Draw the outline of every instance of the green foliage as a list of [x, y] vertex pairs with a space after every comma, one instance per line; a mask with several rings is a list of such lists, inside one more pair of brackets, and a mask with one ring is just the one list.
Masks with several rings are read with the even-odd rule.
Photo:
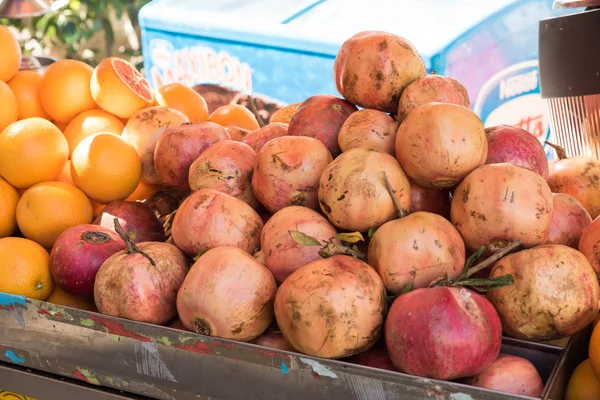
[[[25, 54], [31, 53], [31, 48], [40, 47], [51, 50], [60, 57], [78, 59], [88, 63], [93, 66], [107, 56], [119, 56], [135, 62], [137, 58], [141, 59], [141, 52], [139, 46], [139, 34], [138, 13], [140, 8], [151, 0], [70, 0], [66, 6], [56, 11], [51, 11], [42, 16], [28, 19], [18, 20], [0, 19], [0, 23], [16, 27], [19, 31], [28, 33], [27, 45], [23, 44]], [[126, 23], [129, 30], [125, 29], [126, 34], [118, 38], [116, 32], [123, 32]], [[39, 45], [31, 46], [31, 40]], [[131, 36], [137, 37], [132, 43]]]

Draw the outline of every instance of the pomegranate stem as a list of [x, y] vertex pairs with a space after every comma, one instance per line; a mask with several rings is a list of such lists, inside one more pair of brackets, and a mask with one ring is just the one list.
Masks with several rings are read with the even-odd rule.
[[265, 123], [258, 111], [255, 100], [254, 100], [253, 96], [249, 95], [248, 97], [248, 101], [252, 112], [255, 116], [260, 127], [264, 127]]
[[125, 233], [122, 227], [119, 222], [118, 218], [114, 217], [114, 225], [116, 233], [122, 238], [126, 245], [126, 252], [129, 254], [138, 253], [140, 254], [149, 260], [152, 266], [156, 266], [155, 261], [146, 253], [138, 248], [131, 238]]
[[469, 278], [473, 275], [482, 270], [487, 268], [503, 257], [519, 247], [521, 245], [521, 241], [517, 240], [507, 244], [503, 248], [499, 248], [489, 257], [471, 268], [464, 274], [463, 278]]
[[395, 192], [387, 176], [385, 171], [383, 171], [382, 174], [383, 178], [386, 188], [390, 195], [397, 210], [399, 218], [403, 218], [409, 214], [407, 210], [403, 209], [398, 200], [395, 194]]
[[545, 141], [545, 145], [546, 144], [554, 149], [560, 161], [561, 160], [568, 158], [565, 150], [562, 146], [555, 144], [552, 143], [548, 141]]

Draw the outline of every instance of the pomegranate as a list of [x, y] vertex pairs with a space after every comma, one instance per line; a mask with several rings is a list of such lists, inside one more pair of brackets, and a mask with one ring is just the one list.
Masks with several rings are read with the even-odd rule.
[[115, 225], [119, 234], [125, 241], [127, 246], [126, 250], [115, 253], [104, 262], [98, 271], [94, 286], [94, 297], [97, 308], [101, 313], [113, 316], [160, 325], [167, 323], [177, 315], [176, 303], [177, 291], [182, 284], [188, 271], [188, 261], [183, 253], [173, 245], [167, 243], [153, 242], [145, 242], [135, 245], [122, 230], [116, 220]]
[[344, 123], [351, 114], [358, 110], [355, 106], [344, 100], [334, 96], [326, 95], [315, 95], [304, 101], [299, 107], [289, 123], [288, 134], [292, 136], [308, 136], [320, 140], [327, 148], [333, 157], [337, 157], [341, 151], [338, 141], [338, 135], [341, 128]]
[[553, 205], [552, 194], [549, 187], [540, 175], [526, 168], [506, 163], [485, 165], [476, 169], [465, 178], [455, 191], [451, 203], [451, 220], [461, 234], [468, 249], [475, 251], [482, 246], [487, 246], [494, 241], [501, 239], [512, 241], [520, 240], [524, 247], [533, 247], [545, 243], [549, 236], [552, 219]]
[[225, 129], [229, 135], [230, 139], [236, 141], [241, 142], [251, 131], [241, 128], [235, 126], [231, 126], [229, 127], [225, 127]]
[[175, 215], [172, 227], [172, 237], [175, 245], [188, 255], [192, 257], [203, 253], [212, 248], [222, 246], [236, 246], [252, 254], [260, 247], [260, 236], [263, 226], [262, 220], [255, 210], [243, 201], [231, 196], [213, 189], [202, 189], [195, 192], [182, 203]]
[[166, 326], [170, 328], [179, 330], [188, 331], [184, 326], [179, 317], [177, 316], [165, 325]]
[[252, 177], [256, 164], [256, 153], [251, 147], [244, 143], [228, 140], [223, 140], [207, 148], [191, 165], [189, 172], [189, 186], [194, 191], [201, 189], [215, 189], [237, 198], [247, 203], [256, 210], [260, 205], [256, 199], [252, 190]]
[[271, 273], [251, 256], [239, 248], [230, 246], [224, 246], [210, 249], [199, 258], [191, 268], [177, 295], [177, 310], [184, 326], [190, 330], [205, 335], [242, 341], [250, 341], [261, 335], [269, 326], [273, 320], [273, 303], [277, 289], [275, 281]]
[[583, 232], [592, 222], [590, 215], [579, 201], [570, 195], [561, 193], [553, 193], [553, 208], [552, 221], [548, 240], [547, 244], [562, 244], [577, 249]]
[[396, 371], [396, 369], [390, 358], [384, 341], [380, 341], [373, 347], [365, 352], [353, 356], [347, 359], [348, 362], [374, 368], [382, 369], [392, 371]]
[[600, 161], [590, 157], [580, 156], [562, 159], [555, 162], [552, 166], [547, 180], [552, 192], [569, 194], [579, 200], [589, 213], [592, 219], [596, 219], [600, 214]]
[[426, 212], [415, 212], [401, 219], [390, 221], [382, 225], [372, 236], [368, 250], [368, 257], [369, 263], [380, 275], [388, 292], [394, 294], [400, 294], [409, 283], [415, 288], [428, 287], [435, 279], [456, 276], [463, 270], [465, 263], [465, 246], [459, 233], [449, 221], [438, 215]]
[[286, 136], [288, 133], [288, 124], [275, 122], [276, 123], [271, 123], [263, 127], [249, 133], [244, 137], [242, 141], [250, 146], [254, 151], [258, 153], [267, 142], [275, 138]]
[[410, 208], [411, 212], [415, 212], [422, 211], [434, 213], [445, 217], [449, 219], [450, 207], [450, 193], [448, 189], [427, 188], [410, 181], [411, 193], [411, 203]]
[[334, 64], [334, 78], [338, 92], [346, 99], [352, 103], [364, 108], [374, 109], [390, 113], [397, 113], [400, 97], [407, 86], [426, 75], [425, 65], [414, 46], [406, 39], [389, 33], [378, 31], [364, 31], [356, 34], [343, 43], [336, 57]]
[[598, 314], [598, 302], [600, 298], [600, 287], [593, 268], [583, 254], [567, 246], [551, 244], [536, 247], [505, 256], [494, 265], [490, 273], [491, 278], [511, 273], [514, 278], [514, 284], [489, 292], [488, 297], [496, 308], [501, 318], [504, 332], [508, 335], [520, 339], [536, 341], [553, 340], [571, 336], [590, 324]]
[[294, 352], [295, 350], [285, 339], [281, 332], [277, 331], [269, 331], [264, 333], [260, 336], [252, 341], [252, 343], [265, 347], [270, 348], [286, 351]]
[[164, 131], [170, 126], [189, 122], [189, 119], [180, 111], [170, 108], [158, 106], [155, 106], [142, 109], [134, 113], [125, 126], [121, 136], [135, 147], [139, 155], [142, 162], [142, 174], [141, 181], [145, 183], [154, 184], [164, 184], [155, 167], [154, 160], [154, 155], [157, 142]]
[[115, 217], [119, 218], [119, 222], [127, 235], [136, 243], [153, 241], [157, 242], [161, 242], [165, 241], [165, 237], [164, 228], [157, 216], [145, 203], [134, 201], [115, 201], [104, 207], [99, 216], [95, 219], [94, 224], [102, 226], [116, 232], [114, 222]]
[[470, 108], [470, 102], [467, 89], [458, 81], [454, 78], [433, 74], [424, 77], [415, 81], [406, 87], [400, 98], [399, 105], [397, 112], [399, 121], [403, 121], [415, 108], [427, 103], [437, 102], [454, 104], [468, 108]]
[[326, 167], [321, 177], [318, 192], [318, 197], [321, 209], [333, 225], [341, 229], [364, 232], [373, 227], [379, 226], [388, 221], [396, 218], [398, 211], [395, 207], [393, 199], [387, 189], [382, 173], [385, 173], [402, 208], [409, 209], [411, 199], [410, 184], [404, 172], [394, 157], [382, 151], [362, 147], [349, 150], [341, 155]]
[[504, 125], [485, 128], [485, 131], [488, 143], [488, 153], [486, 164], [501, 163], [508, 163], [524, 167], [534, 171], [541, 175], [545, 179], [547, 179], [549, 171], [548, 163], [545, 151], [541, 143], [537, 138], [527, 131], [516, 126]]
[[274, 214], [265, 225], [261, 235], [261, 246], [265, 264], [273, 274], [277, 282], [281, 283], [299, 268], [308, 263], [320, 259], [318, 246], [307, 246], [298, 243], [292, 238], [290, 231], [300, 232], [319, 241], [324, 242], [334, 237], [337, 233], [335, 229], [322, 215], [306, 207], [290, 206], [282, 209]]
[[159, 175], [164, 182], [170, 186], [185, 190], [189, 190], [188, 175], [191, 164], [211, 145], [221, 140], [231, 139], [225, 128], [215, 123], [209, 122], [198, 122], [196, 123], [185, 123], [180, 125], [170, 126], [166, 129], [157, 141], [154, 157], [154, 164]]
[[594, 269], [599, 279], [600, 279], [600, 218], [597, 218], [583, 230], [578, 245], [578, 249], [588, 260]]
[[486, 369], [497, 357], [501, 348], [502, 332], [500, 320], [492, 304], [484, 297], [466, 288], [452, 287], [435, 287], [424, 289], [416, 289], [397, 298], [390, 308], [385, 325], [385, 339], [391, 360], [399, 371], [410, 374], [434, 379], [449, 380], [477, 375]]
[[272, 213], [291, 205], [304, 206], [318, 210], [317, 189], [322, 172], [333, 159], [326, 147], [319, 140], [309, 137], [299, 137], [285, 136], [268, 141], [257, 155], [256, 169], [252, 177], [252, 189], [257, 199]]
[[338, 135], [338, 143], [342, 152], [358, 147], [368, 147], [377, 149], [395, 156], [395, 143], [398, 124], [390, 115], [380, 111], [368, 109], [364, 109], [353, 113], [346, 119], [341, 128]]
[[366, 351], [376, 343], [380, 336], [385, 309], [385, 289], [381, 280], [375, 271], [368, 264], [349, 256], [338, 255], [328, 258], [314, 261], [300, 268], [284, 281], [277, 292], [275, 300], [275, 314], [278, 325], [282, 333], [291, 346], [304, 354], [327, 358], [342, 358]]
[[478, 387], [507, 393], [536, 398], [541, 398], [544, 387], [543, 381], [534, 365], [528, 360], [524, 358], [512, 355], [504, 354], [500, 354], [495, 361], [482, 372], [475, 376], [467, 379], [465, 383]]
[[90, 300], [94, 300], [94, 283], [98, 270], [104, 261], [115, 253], [125, 249], [125, 244], [118, 234], [104, 227], [86, 224], [69, 227], [58, 237], [53, 246], [50, 255], [50, 270], [54, 280], [59, 287], [69, 293]]
[[457, 185], [464, 177], [476, 168], [484, 164], [487, 156], [488, 148], [484, 127], [478, 116], [470, 110], [458, 105], [438, 102], [421, 105], [411, 112], [400, 125], [396, 138], [396, 157], [409, 177], [419, 185], [431, 188], [450, 188]]

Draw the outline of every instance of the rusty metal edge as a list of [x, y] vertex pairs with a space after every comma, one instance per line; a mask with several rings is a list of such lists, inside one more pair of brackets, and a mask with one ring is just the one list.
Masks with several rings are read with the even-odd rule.
[[[234, 348], [238, 351], [260, 354], [263, 358], [261, 365], [273, 364], [273, 357], [288, 359], [302, 360], [311, 370], [310, 361], [306, 364], [308, 360], [312, 360], [319, 366], [330, 369], [333, 373], [379, 379], [393, 385], [402, 385], [419, 386], [419, 383], [435, 388], [434, 392], [448, 393], [459, 390], [467, 395], [473, 394], [482, 399], [527, 399], [528, 397], [518, 396], [480, 389], [452, 382], [438, 381], [420, 378], [400, 373], [379, 370], [347, 363], [342, 361], [330, 360], [304, 356], [300, 354], [270, 349], [255, 345], [199, 335], [191, 332], [185, 332], [185, 335], [204, 345], [211, 343], [225, 348]], [[163, 344], [170, 346], [171, 342], [170, 338], [183, 333], [174, 329], [111, 317], [29, 299], [13, 296], [12, 305], [8, 304], [5, 296], [0, 298], [0, 309], [13, 307], [13, 312], [23, 306], [26, 310], [33, 305], [39, 316], [56, 323], [85, 327], [86, 330], [95, 331], [102, 334], [119, 335], [135, 339], [145, 338], [149, 336], [166, 339]], [[514, 339], [506, 338], [506, 342], [511, 345], [525, 347], [533, 350], [555, 355], [559, 357], [550, 376], [555, 376], [562, 357], [562, 347], [522, 341]], [[113, 328], [118, 326], [116, 331], [112, 334], [106, 324], [113, 324]], [[48, 372], [57, 373], [51, 369], [43, 369]], [[548, 380], [547, 388], [552, 383]], [[313, 366], [312, 373], [316, 371]], [[123, 389], [116, 386], [115, 389]]]

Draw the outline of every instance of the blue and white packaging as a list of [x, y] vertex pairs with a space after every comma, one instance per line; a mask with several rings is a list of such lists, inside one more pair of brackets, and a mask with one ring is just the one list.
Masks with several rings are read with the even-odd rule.
[[[302, 101], [315, 94], [338, 94], [333, 79], [333, 63], [341, 44], [355, 33], [365, 30], [383, 30], [405, 37], [416, 46], [429, 71], [458, 79], [469, 91], [472, 107], [487, 127], [500, 124], [518, 125], [536, 135], [542, 143], [549, 139], [550, 132], [546, 105], [540, 95], [537, 59], [538, 49], [538, 26], [540, 19], [568, 12], [552, 10], [552, 0], [372, 0], [368, 1], [348, 0], [155, 0], [141, 9], [139, 18], [141, 27], [145, 74], [154, 87], [174, 82], [180, 82], [194, 88], [206, 98], [211, 109], [230, 102], [245, 104], [246, 96], [251, 94], [265, 117], [284, 105]], [[555, 154], [548, 150], [548, 158]]]

